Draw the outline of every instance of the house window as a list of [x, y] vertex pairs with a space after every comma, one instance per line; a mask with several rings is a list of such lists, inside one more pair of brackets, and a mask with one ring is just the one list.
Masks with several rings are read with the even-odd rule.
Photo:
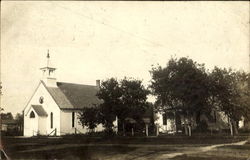
[[167, 125], [167, 116], [165, 112], [162, 116], [163, 116], [163, 125]]
[[35, 118], [35, 115], [33, 111], [31, 111], [30, 116], [30, 118]]
[[72, 127], [76, 127], [74, 126], [75, 122], [75, 112], [72, 112]]
[[50, 118], [51, 128], [53, 128], [53, 113], [51, 111]]

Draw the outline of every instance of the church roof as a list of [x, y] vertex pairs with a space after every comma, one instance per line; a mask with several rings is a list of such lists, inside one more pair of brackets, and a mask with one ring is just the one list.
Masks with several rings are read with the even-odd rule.
[[81, 109], [87, 107], [91, 107], [96, 104], [96, 105], [102, 103], [102, 102], [96, 95], [98, 91], [98, 88], [95, 86], [79, 84], [67, 83], [61, 82], [57, 82], [57, 87], [46, 87], [53, 98], [58, 105], [61, 109]]
[[40, 105], [32, 105], [32, 107], [38, 115], [39, 116], [43, 117], [47, 117], [48, 116], [46, 112], [42, 106]]

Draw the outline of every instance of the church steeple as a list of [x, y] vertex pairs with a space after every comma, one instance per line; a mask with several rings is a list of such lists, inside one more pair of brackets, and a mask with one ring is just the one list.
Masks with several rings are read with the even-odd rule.
[[42, 76], [42, 81], [45, 82], [46, 85], [50, 87], [57, 87], [56, 82], [55, 72], [56, 68], [52, 67], [50, 60], [50, 56], [49, 51], [48, 49], [47, 56], [47, 65], [44, 67], [40, 68], [40, 71], [41, 69], [43, 75]]

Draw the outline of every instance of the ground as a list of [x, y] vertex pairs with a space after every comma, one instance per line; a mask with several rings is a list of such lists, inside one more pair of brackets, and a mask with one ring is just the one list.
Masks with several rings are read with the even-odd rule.
[[[63, 137], [49, 138], [45, 137], [27, 138], [14, 138], [6, 137], [2, 139], [3, 145], [6, 152], [11, 159], [70, 159], [75, 160], [79, 159], [100, 160], [155, 160], [153, 159], [162, 160], [170, 159], [177, 160], [245, 160], [250, 158], [250, 144], [248, 136], [239, 136], [233, 138], [229, 136], [210, 136], [206, 137], [200, 136], [195, 137], [177, 136], [151, 137], [150, 138], [140, 137], [135, 138], [131, 137], [100, 138], [96, 137], [91, 137], [72, 136], [68, 137]], [[226, 145], [220, 145], [222, 144], [228, 144]]]

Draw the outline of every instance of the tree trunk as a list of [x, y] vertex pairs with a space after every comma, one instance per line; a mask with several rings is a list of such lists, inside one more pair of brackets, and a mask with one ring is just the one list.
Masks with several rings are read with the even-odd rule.
[[237, 135], [238, 133], [238, 129], [236, 121], [233, 120], [232, 122], [232, 126], [234, 135]]
[[230, 128], [231, 136], [237, 135], [238, 133], [238, 128], [237, 124], [235, 120], [230, 119]]
[[187, 124], [184, 124], [185, 135], [188, 135], [188, 131]]
[[233, 126], [231, 120], [230, 121], [230, 132], [232, 137], [234, 135], [233, 130]]
[[191, 136], [192, 134], [192, 132], [191, 125], [188, 125], [188, 135]]
[[156, 128], [156, 136], [160, 135], [159, 134], [159, 127], [157, 123]]
[[125, 136], [125, 126], [124, 121], [122, 122], [123, 126], [123, 136]]

